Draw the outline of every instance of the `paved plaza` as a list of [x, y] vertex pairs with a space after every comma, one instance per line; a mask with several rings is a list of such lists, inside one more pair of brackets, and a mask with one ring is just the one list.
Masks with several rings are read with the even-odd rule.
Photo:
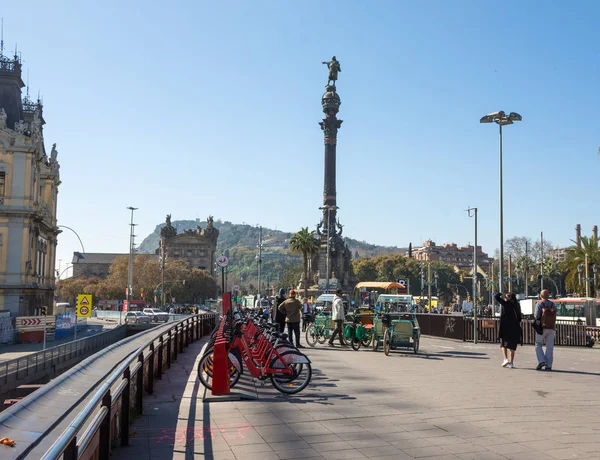
[[415, 355], [410, 351], [392, 351], [389, 357], [369, 349], [353, 350], [321, 346], [305, 349], [313, 364], [313, 383], [297, 396], [282, 396], [268, 383], [256, 390], [258, 400], [203, 403], [204, 389], [197, 378], [196, 367], [202, 343], [193, 343], [157, 385], [155, 394], [145, 398], [144, 413], [132, 426], [130, 447], [114, 449], [113, 459], [190, 459], [195, 458], [253, 460], [308, 458], [341, 459], [390, 459], [481, 460], [600, 459], [600, 349], [556, 348], [553, 372], [535, 371], [535, 352], [532, 346], [519, 347], [513, 369], [501, 368], [501, 353], [496, 345], [467, 343], [423, 337], [420, 354]]

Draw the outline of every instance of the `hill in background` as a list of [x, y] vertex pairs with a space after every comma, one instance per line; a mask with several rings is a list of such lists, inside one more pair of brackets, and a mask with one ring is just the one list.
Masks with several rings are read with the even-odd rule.
[[[257, 264], [259, 233], [258, 227], [245, 224], [236, 224], [218, 219], [213, 224], [220, 232], [217, 244], [217, 254], [226, 254], [230, 259], [230, 265], [228, 269], [228, 276], [231, 282], [248, 284], [257, 279]], [[280, 280], [283, 272], [290, 268], [299, 266], [303, 262], [300, 255], [293, 255], [289, 249], [289, 240], [294, 233], [270, 229], [263, 227], [262, 231], [263, 241], [263, 250], [262, 279], [268, 283]], [[383, 254], [403, 254], [407, 253], [407, 248], [402, 248], [376, 245], [346, 237], [344, 239], [351, 251], [353, 258], [370, 257]], [[147, 236], [138, 247], [138, 253], [146, 253], [153, 254], [159, 246], [160, 232], [165, 223], [158, 224], [153, 233]], [[180, 220], [172, 222], [178, 233], [182, 233], [186, 230], [194, 230], [197, 226], [206, 227], [206, 222], [198, 220]]]

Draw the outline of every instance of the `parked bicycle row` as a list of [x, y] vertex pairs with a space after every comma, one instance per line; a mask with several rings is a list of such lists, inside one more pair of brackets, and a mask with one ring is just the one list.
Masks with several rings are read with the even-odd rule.
[[215, 355], [215, 344], [224, 339], [225, 343], [227, 373], [229, 377], [229, 388], [235, 387], [244, 371], [244, 366], [251, 377], [264, 381], [269, 378], [276, 390], [286, 394], [294, 394], [304, 390], [311, 380], [312, 372], [310, 360], [289, 341], [287, 334], [279, 332], [279, 326], [269, 323], [260, 312], [246, 312], [229, 310], [219, 325], [215, 328], [199, 362], [198, 375], [203, 385], [208, 389], [213, 390], [213, 378], [218, 370], [216, 366], [222, 365]]

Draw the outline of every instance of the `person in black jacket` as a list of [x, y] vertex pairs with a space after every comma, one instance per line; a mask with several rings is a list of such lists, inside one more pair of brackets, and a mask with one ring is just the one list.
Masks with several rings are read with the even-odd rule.
[[498, 337], [499, 338], [504, 359], [502, 367], [514, 368], [514, 358], [518, 343], [521, 342], [522, 331], [520, 325], [522, 318], [520, 304], [513, 293], [496, 293], [494, 297], [498, 303], [502, 306], [500, 319], [500, 323]]
[[275, 300], [275, 322], [279, 324], [280, 332], [285, 332], [286, 317], [285, 313], [279, 311], [279, 305], [283, 303], [286, 299], [285, 294], [285, 289], [281, 288], [278, 295]]

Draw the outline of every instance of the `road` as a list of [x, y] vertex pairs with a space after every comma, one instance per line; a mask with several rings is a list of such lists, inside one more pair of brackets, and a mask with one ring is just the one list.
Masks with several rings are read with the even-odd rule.
[[201, 344], [193, 344], [187, 352], [180, 355], [176, 364], [157, 385], [155, 394], [145, 399], [144, 415], [132, 426], [133, 437], [129, 447], [117, 449], [112, 453], [114, 459], [221, 459], [258, 460], [304, 458], [345, 459], [361, 458], [395, 460], [399, 459], [480, 460], [600, 459], [600, 392], [595, 390], [600, 376], [600, 350], [584, 348], [556, 348], [553, 372], [537, 371], [533, 346], [518, 347], [514, 369], [501, 368], [502, 358], [497, 345], [467, 343], [423, 337], [419, 354], [398, 350], [388, 355], [368, 349], [358, 351], [322, 346], [305, 350], [313, 365], [313, 381], [305, 391], [294, 397], [282, 396], [268, 384], [257, 387], [258, 401], [202, 402], [203, 387], [199, 384], [195, 371]]
[[[43, 349], [43, 343], [25, 343], [21, 344], [0, 345], [0, 363], [25, 356]], [[77, 338], [78, 339], [94, 335], [113, 328], [118, 325], [118, 322], [105, 321], [95, 318], [89, 318], [87, 321], [88, 328], [78, 331]], [[47, 343], [47, 348], [58, 346], [68, 342], [73, 341], [73, 335], [59, 340], [55, 340]]]

